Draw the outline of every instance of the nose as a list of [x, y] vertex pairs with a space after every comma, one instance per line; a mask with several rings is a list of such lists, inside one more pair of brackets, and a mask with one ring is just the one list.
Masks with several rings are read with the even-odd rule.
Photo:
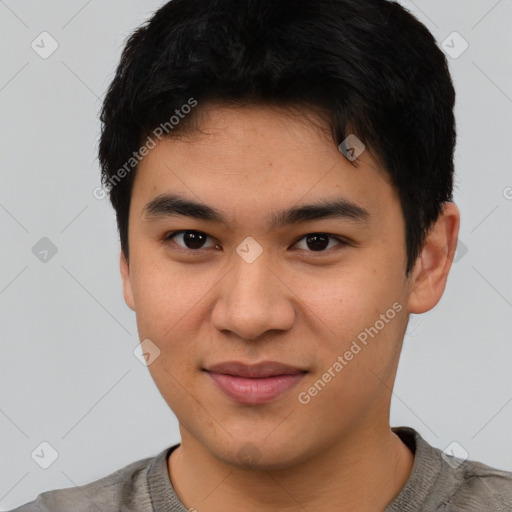
[[218, 294], [211, 318], [214, 327], [220, 331], [229, 331], [244, 339], [253, 340], [260, 338], [266, 331], [277, 330], [285, 331], [291, 329], [295, 321], [297, 309], [294, 305], [296, 297], [269, 261], [262, 255], [250, 264], [240, 258], [235, 258], [234, 267], [220, 283], [216, 290]]

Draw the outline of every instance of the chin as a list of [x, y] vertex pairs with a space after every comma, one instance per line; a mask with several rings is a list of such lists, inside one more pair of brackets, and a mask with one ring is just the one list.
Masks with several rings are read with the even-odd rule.
[[216, 448], [210, 446], [209, 450], [219, 459], [225, 463], [243, 470], [263, 471], [287, 469], [293, 467], [305, 458], [305, 454], [296, 452], [297, 443], [286, 443], [276, 440], [272, 443], [262, 437], [262, 442], [241, 439], [236, 441], [230, 438], [228, 446]]

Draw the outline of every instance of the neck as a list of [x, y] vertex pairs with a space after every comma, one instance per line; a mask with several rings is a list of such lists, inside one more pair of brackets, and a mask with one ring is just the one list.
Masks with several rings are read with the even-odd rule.
[[168, 469], [171, 481], [179, 497], [190, 510], [198, 509], [202, 512], [218, 512], [226, 510], [248, 510], [255, 512], [274, 510], [284, 511], [311, 510], [358, 512], [384, 510], [406, 483], [412, 469], [414, 456], [386, 424], [380, 431], [360, 428], [316, 456], [292, 467], [275, 470], [244, 469], [225, 463], [212, 455], [186, 431], [182, 428], [182, 443], [168, 458]]

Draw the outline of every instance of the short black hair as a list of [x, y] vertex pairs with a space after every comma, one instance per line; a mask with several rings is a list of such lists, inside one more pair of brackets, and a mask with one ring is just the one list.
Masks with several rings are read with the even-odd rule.
[[218, 101], [233, 105], [256, 104], [308, 109], [325, 114], [334, 144], [338, 145], [350, 134], [355, 134], [378, 159], [399, 194], [406, 227], [407, 273], [412, 270], [429, 229], [438, 217], [444, 202], [452, 201], [454, 148], [456, 135], [453, 109], [455, 94], [445, 56], [426, 27], [397, 2], [381, 0], [173, 0], [160, 7], [149, 20], [133, 32], [126, 42], [116, 74], [107, 92], [100, 115], [102, 126], [99, 149], [103, 185], [107, 188], [116, 213], [122, 251], [128, 259], [128, 225], [131, 191], [141, 148], [160, 125], [159, 134], [169, 137], [195, 130], [194, 122], [201, 108]]

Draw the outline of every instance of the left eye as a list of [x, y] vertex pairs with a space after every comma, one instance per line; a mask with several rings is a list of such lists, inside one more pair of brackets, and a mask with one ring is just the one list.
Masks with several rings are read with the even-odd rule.
[[[188, 230], [176, 231], [165, 236], [164, 241], [172, 241], [185, 250], [195, 251], [213, 247], [214, 248], [219, 247], [213, 240], [210, 246], [204, 246], [206, 240], [211, 237], [205, 233], [198, 231]], [[306, 249], [298, 247], [309, 252], [324, 252], [332, 247], [329, 240], [336, 241], [338, 246], [343, 246], [347, 243], [335, 236], [323, 233], [311, 233], [304, 236], [297, 242], [293, 245], [300, 245], [301, 241], [305, 245]], [[174, 242], [174, 239], [181, 240], [181, 243]]]
[[312, 233], [307, 235], [306, 235], [299, 240], [297, 244], [303, 240], [305, 241], [306, 246], [313, 252], [325, 252], [325, 249], [330, 249], [329, 244], [329, 239], [337, 241], [340, 246], [346, 245], [346, 242], [337, 237], [323, 233]]

